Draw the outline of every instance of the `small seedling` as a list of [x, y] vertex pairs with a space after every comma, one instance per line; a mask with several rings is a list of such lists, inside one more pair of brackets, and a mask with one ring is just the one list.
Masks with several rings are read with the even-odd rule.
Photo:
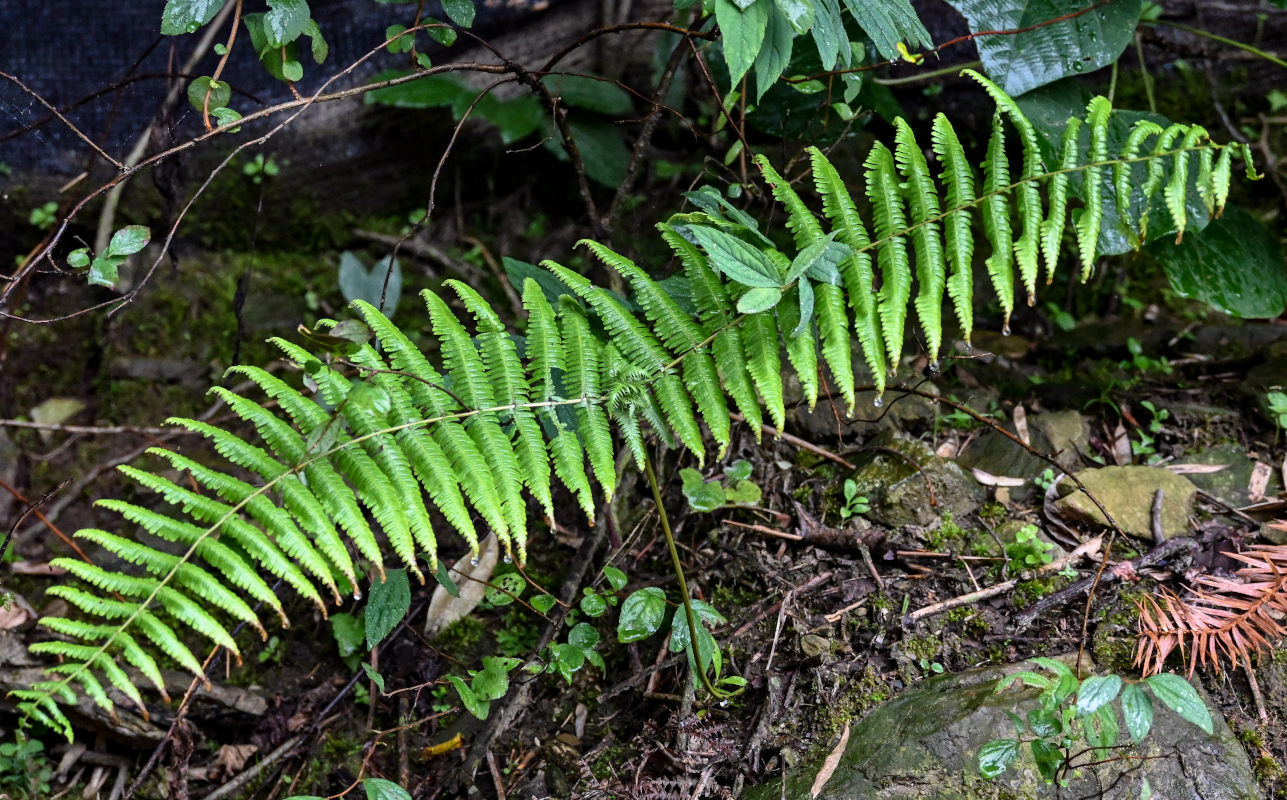
[[751, 462], [739, 459], [725, 469], [723, 482], [716, 480], [705, 480], [698, 470], [687, 468], [679, 471], [683, 483], [682, 490], [691, 508], [699, 512], [711, 512], [726, 506], [752, 506], [758, 504], [762, 496], [760, 488], [749, 479], [752, 471]]
[[1278, 429], [1287, 429], [1287, 393], [1279, 391], [1272, 391], [1267, 393], [1266, 398], [1269, 410]]
[[1033, 483], [1044, 492], [1048, 492], [1050, 488], [1055, 482], [1055, 474], [1053, 468], [1047, 467], [1041, 474], [1033, 479]]
[[857, 483], [852, 479], [846, 479], [843, 488], [845, 503], [840, 510], [841, 519], [846, 520], [851, 517], [861, 515], [870, 511], [870, 505], [867, 497], [859, 494]]
[[264, 154], [258, 153], [253, 160], [242, 166], [243, 174], [249, 176], [253, 184], [258, 185], [266, 178], [276, 177], [279, 173], [280, 169], [276, 162], [271, 159], [265, 159]]
[[53, 226], [57, 220], [58, 202], [50, 201], [42, 205], [31, 210], [28, 219], [29, 224], [35, 226], [41, 230], [47, 230]]
[[1014, 542], [1006, 545], [1006, 554], [1011, 560], [1009, 568], [1012, 572], [1027, 569], [1035, 568], [1052, 562], [1054, 545], [1039, 538], [1037, 526], [1029, 524], [1025, 525], [1016, 532]]

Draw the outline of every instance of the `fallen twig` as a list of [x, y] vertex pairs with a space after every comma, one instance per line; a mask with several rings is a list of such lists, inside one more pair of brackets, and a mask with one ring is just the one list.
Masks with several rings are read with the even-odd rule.
[[[1007, 593], [1020, 583], [1022, 579], [1017, 577], [981, 590], [962, 595], [919, 609], [904, 617], [903, 623], [906, 628], [925, 618], [962, 606]], [[1083, 557], [1092, 554], [1101, 546], [1104, 537], [1100, 536], [1086, 542], [1066, 555], [1034, 571], [1039, 575], [1059, 571]]]

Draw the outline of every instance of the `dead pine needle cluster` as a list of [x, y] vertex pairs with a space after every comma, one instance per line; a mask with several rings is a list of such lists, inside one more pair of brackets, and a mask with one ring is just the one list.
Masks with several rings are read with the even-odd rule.
[[1139, 630], [1134, 662], [1147, 675], [1159, 673], [1171, 651], [1179, 650], [1191, 676], [1196, 667], [1209, 664], [1219, 673], [1223, 657], [1235, 668], [1241, 663], [1249, 666], [1252, 654], [1268, 651], [1287, 633], [1282, 621], [1287, 614], [1287, 545], [1254, 545], [1244, 552], [1225, 554], [1245, 565], [1230, 576], [1204, 575], [1194, 580], [1195, 586], [1183, 597], [1163, 587], [1158, 588], [1159, 600], [1148, 596], [1136, 602], [1139, 612]]

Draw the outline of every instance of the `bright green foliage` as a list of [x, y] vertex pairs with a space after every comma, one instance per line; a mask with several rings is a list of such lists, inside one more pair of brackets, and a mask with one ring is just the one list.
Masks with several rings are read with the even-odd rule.
[[[688, 312], [644, 269], [598, 242], [582, 243], [631, 287], [628, 301], [553, 261], [544, 265], [565, 289], [557, 295], [529, 276], [519, 288], [528, 317], [522, 346], [482, 295], [457, 280], [423, 294], [431, 330], [424, 350], [367, 301], [352, 303], [362, 321], [324, 322], [304, 336], [314, 349], [273, 340], [307, 377], [306, 388], [253, 366], [233, 369], [257, 387], [258, 399], [215, 388], [229, 410], [255, 430], [255, 443], [225, 428], [186, 418], [171, 421], [208, 438], [227, 463], [210, 467], [166, 450], [154, 450], [181, 479], [128, 467], [126, 473], [165, 503], [160, 511], [117, 500], [103, 503], [132, 525], [179, 547], [166, 550], [96, 529], [77, 534], [141, 569], [133, 576], [62, 558], [55, 563], [88, 585], [51, 590], [91, 620], [44, 619], [61, 638], [34, 648], [62, 658], [49, 680], [15, 694], [25, 716], [72, 733], [56, 702], [74, 700], [73, 684], [105, 709], [113, 706], [100, 677], [142, 708], [128, 665], [163, 692], [157, 653], [202, 677], [194, 643], [241, 652], [231, 628], [239, 621], [265, 639], [269, 634], [249, 604], [259, 600], [286, 624], [285, 605], [268, 586], [276, 579], [324, 612], [370, 563], [380, 582], [393, 568], [424, 581], [419, 556], [426, 556], [433, 574], [444, 527], [477, 551], [476, 519], [495, 533], [510, 557], [526, 559], [529, 500], [552, 515], [555, 479], [569, 489], [587, 515], [594, 511], [593, 483], [609, 498], [616, 488], [619, 442], [642, 465], [652, 435], [704, 459], [708, 437], [721, 457], [730, 442], [732, 403], [758, 435], [766, 415], [780, 430], [785, 420], [783, 350], [810, 403], [817, 397], [823, 363], [849, 408], [857, 401], [852, 350], [860, 348], [878, 396], [901, 359], [909, 306], [914, 308], [933, 360], [939, 356], [945, 293], [968, 340], [972, 322], [973, 210], [979, 207], [988, 244], [987, 273], [1007, 312], [1014, 299], [1012, 264], [1031, 293], [1041, 251], [1049, 279], [1075, 173], [1084, 174], [1088, 195], [1073, 213], [1084, 270], [1093, 263], [1105, 184], [1141, 192], [1143, 208], [1162, 187], [1166, 160], [1176, 175], [1193, 155], [1199, 192], [1218, 212], [1229, 187], [1228, 149], [1183, 126], [1131, 138], [1139, 153], [1156, 136], [1152, 152], [1113, 160], [1105, 150], [1108, 103], [1099, 97], [1087, 109], [1093, 162], [1076, 164], [1068, 147], [1053, 178], [1041, 163], [1031, 126], [1007, 96], [972, 72], [999, 104], [981, 185], [947, 119], [935, 119], [931, 141], [942, 170], [936, 177], [909, 127], [898, 125], [894, 151], [877, 144], [866, 163], [865, 192], [872, 212], [865, 221], [851, 191], [820, 150], [809, 151], [821, 216], [763, 158], [756, 161], [786, 212], [796, 254], [781, 253], [748, 216], [713, 202], [658, 227], [678, 258], [695, 313]], [[1003, 147], [1007, 120], [1023, 146], [1013, 179]], [[1167, 208], [1184, 185], [1171, 179], [1166, 189]], [[1041, 183], [1049, 183], [1049, 214], [1042, 215]], [[718, 657], [699, 641], [702, 665]]]

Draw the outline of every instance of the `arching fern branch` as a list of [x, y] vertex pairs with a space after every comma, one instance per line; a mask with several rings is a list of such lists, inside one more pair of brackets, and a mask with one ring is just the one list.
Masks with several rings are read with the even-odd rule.
[[[1159, 192], [1180, 234], [1189, 183], [1214, 215], [1227, 199], [1234, 145], [1212, 144], [1201, 128], [1138, 123], [1115, 158], [1107, 152], [1108, 101], [1096, 98], [1082, 120], [1071, 120], [1054, 170], [1042, 163], [1035, 132], [1013, 101], [973, 72], [999, 105], [981, 176], [973, 171], [953, 128], [942, 114], [931, 125], [937, 176], [907, 123], [897, 123], [894, 150], [878, 144], [867, 158], [864, 189], [851, 191], [821, 151], [811, 149], [812, 185], [822, 215], [761, 157], [757, 162], [787, 216], [795, 254], [780, 252], [745, 214], [683, 213], [658, 227], [678, 258], [695, 313], [690, 313], [640, 266], [595, 241], [583, 244], [630, 285], [631, 299], [622, 298], [552, 261], [544, 264], [569, 291], [552, 298], [531, 278], [520, 287], [527, 320], [521, 347], [486, 300], [464, 283], [447, 281], [448, 293], [423, 292], [436, 361], [369, 303], [353, 304], [359, 316], [311, 339], [344, 346], [341, 358], [273, 340], [308, 377], [306, 392], [256, 366], [233, 368], [260, 388], [261, 400], [215, 389], [233, 413], [256, 430], [255, 443], [226, 429], [184, 418], [170, 421], [207, 437], [226, 463], [214, 468], [164, 449], [150, 451], [169, 465], [163, 474], [127, 467], [126, 473], [157, 497], [157, 508], [116, 500], [102, 503], [148, 536], [134, 539], [94, 529], [77, 534], [141, 570], [132, 575], [62, 558], [55, 562], [82, 582], [49, 590], [85, 616], [41, 620], [58, 637], [32, 647], [62, 660], [42, 683], [14, 693], [25, 716], [72, 735], [58, 702], [75, 700], [75, 686], [108, 711], [116, 706], [109, 687], [147, 714], [138, 686], [148, 682], [164, 694], [158, 658], [167, 658], [204, 680], [193, 643], [225, 647], [238, 658], [235, 623], [268, 636], [251, 602], [260, 602], [286, 625], [289, 613], [268, 584], [276, 579], [323, 612], [359, 586], [367, 564], [381, 580], [387, 559], [422, 579], [421, 555], [434, 567], [440, 533], [450, 530], [476, 551], [480, 527], [495, 533], [510, 557], [526, 559], [529, 499], [552, 517], [556, 479], [592, 518], [595, 483], [606, 498], [615, 492], [617, 441], [643, 466], [646, 437], [655, 435], [704, 459], [708, 440], [720, 458], [730, 442], [734, 406], [758, 436], [766, 415], [779, 430], [784, 424], [783, 352], [811, 405], [819, 394], [819, 354], [850, 410], [857, 401], [853, 354], [856, 343], [879, 391], [901, 358], [908, 308], [913, 308], [935, 360], [943, 339], [942, 308], [945, 294], [967, 341], [973, 324], [975, 211], [989, 245], [985, 271], [1008, 317], [1015, 293], [1014, 265], [1031, 304], [1041, 263], [1049, 282], [1069, 213], [1071, 176], [1081, 173], [1083, 193], [1072, 215], [1083, 279], [1094, 261], [1107, 188], [1115, 189], [1117, 208], [1136, 241], [1143, 241], [1149, 203]], [[1017, 133], [1022, 164], [1010, 167], [1006, 131]], [[1078, 128], [1089, 129], [1088, 157], [1079, 156]], [[1122, 211], [1143, 207], [1137, 222]], [[867, 197], [866, 218], [854, 196]]]

